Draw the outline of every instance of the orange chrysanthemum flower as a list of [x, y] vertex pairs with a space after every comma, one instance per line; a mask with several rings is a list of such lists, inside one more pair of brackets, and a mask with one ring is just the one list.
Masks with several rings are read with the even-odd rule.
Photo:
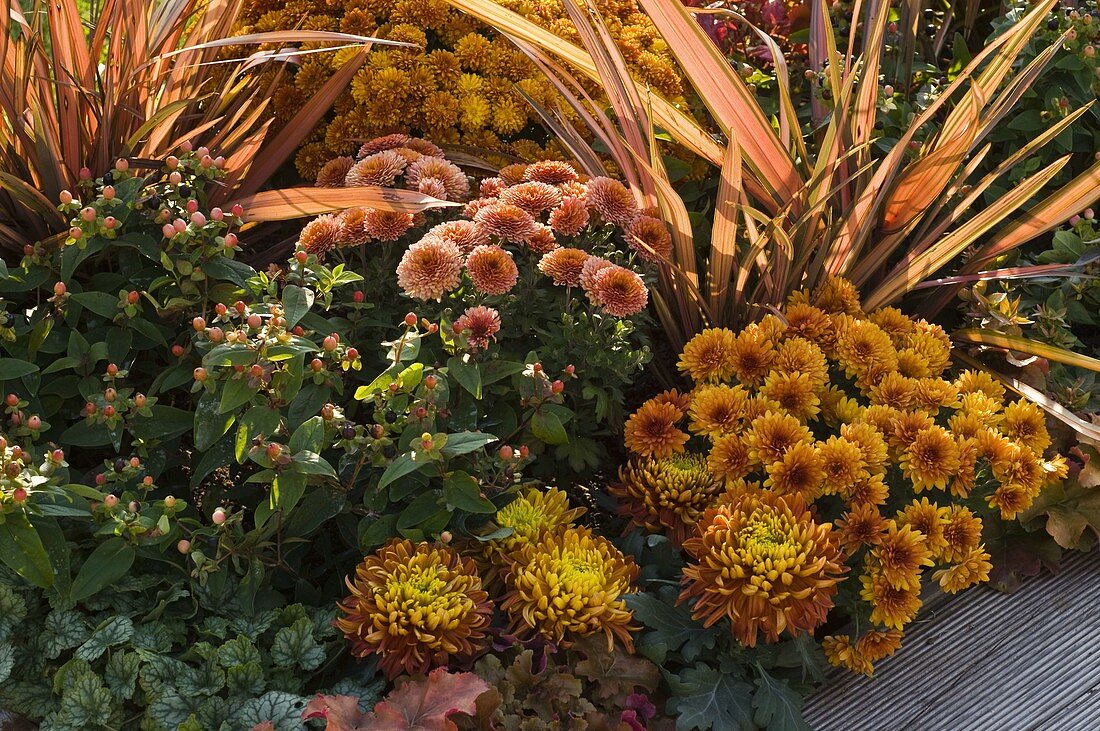
[[870, 660], [862, 655], [852, 642], [848, 635], [834, 635], [824, 637], [821, 646], [828, 662], [835, 667], [844, 668], [854, 673], [870, 676], [873, 672], [873, 666]]
[[880, 381], [869, 389], [868, 397], [872, 404], [886, 405], [896, 409], [903, 410], [908, 409], [915, 399], [917, 382], [897, 372], [885, 374]]
[[492, 245], [482, 245], [472, 250], [466, 260], [466, 271], [477, 290], [490, 295], [503, 295], [514, 287], [518, 279], [518, 268], [509, 253], [500, 247]]
[[341, 228], [338, 246], [343, 247], [358, 246], [368, 243], [371, 237], [366, 229], [365, 222], [369, 209], [359, 208], [353, 208], [342, 211], [335, 216]]
[[841, 437], [854, 444], [860, 449], [862, 460], [870, 472], [882, 472], [888, 457], [888, 448], [882, 432], [873, 425], [868, 423], [853, 423], [840, 425]]
[[899, 588], [919, 588], [921, 570], [927, 566], [932, 566], [932, 553], [923, 534], [906, 525], [899, 528], [896, 523], [891, 522], [881, 540], [872, 553], [879, 563], [882, 577], [893, 586]]
[[684, 415], [675, 405], [650, 400], [645, 403], [628, 419], [624, 429], [625, 445], [632, 452], [644, 457], [667, 458], [683, 450], [690, 436], [678, 428], [677, 424]]
[[781, 459], [786, 452], [797, 443], [812, 443], [812, 437], [807, 427], [795, 418], [786, 414], [769, 412], [753, 421], [746, 436], [746, 441], [754, 463], [766, 465]]
[[398, 239], [406, 233], [413, 225], [414, 221], [413, 214], [399, 211], [388, 211], [376, 209], [367, 209], [364, 214], [363, 225], [367, 234], [373, 238], [383, 241], [393, 241]]
[[900, 346], [908, 335], [916, 331], [916, 324], [899, 309], [892, 307], [883, 307], [869, 314], [867, 319], [874, 323], [889, 335], [895, 347]]
[[648, 302], [648, 291], [641, 277], [630, 269], [613, 264], [594, 273], [590, 287], [586, 288], [590, 296], [601, 309], [616, 317], [627, 317], [636, 314], [645, 308]]
[[858, 481], [850, 488], [842, 493], [842, 497], [851, 505], [884, 505], [889, 495], [889, 491], [882, 474], [876, 473], [867, 478]]
[[738, 431], [748, 396], [740, 386], [732, 387], [722, 385], [698, 387], [692, 395], [689, 413], [691, 420], [689, 428], [693, 433], [718, 438]]
[[488, 237], [484, 235], [472, 221], [466, 220], [456, 220], [439, 224], [429, 230], [427, 235], [436, 237], [454, 244], [464, 256], [477, 247], [488, 244]]
[[556, 248], [543, 255], [538, 264], [538, 269], [551, 278], [556, 286], [579, 286], [581, 275], [585, 263], [589, 257], [588, 253], [580, 249], [570, 248]]
[[748, 474], [752, 466], [748, 449], [741, 437], [736, 434], [730, 434], [717, 439], [712, 446], [708, 458], [708, 466], [712, 474], [729, 482], [735, 481], [743, 478]]
[[639, 216], [631, 222], [626, 231], [627, 244], [644, 259], [651, 261], [661, 261], [667, 259], [672, 253], [672, 238], [664, 222], [657, 218], [649, 216]]
[[819, 495], [825, 474], [822, 468], [821, 460], [813, 446], [802, 441], [790, 447], [779, 460], [766, 465], [767, 478], [764, 485], [781, 495], [800, 494], [809, 502]]
[[552, 210], [548, 217], [548, 223], [554, 232], [569, 237], [574, 236], [587, 227], [589, 220], [589, 213], [583, 198], [577, 197], [568, 197], [563, 200], [560, 206]]
[[398, 283], [404, 292], [415, 299], [440, 301], [444, 294], [458, 287], [463, 262], [462, 255], [454, 244], [435, 237], [426, 237], [406, 250], [397, 268]]
[[344, 615], [336, 619], [336, 625], [352, 643], [352, 651], [356, 656], [379, 655], [381, 668], [390, 679], [405, 673], [424, 673], [433, 667], [443, 665], [452, 657], [471, 658], [488, 644], [484, 633], [492, 617], [492, 606], [478, 576], [474, 563], [448, 548], [396, 539], [363, 560], [347, 583], [352, 595], [338, 605]]
[[829, 277], [818, 288], [814, 294], [814, 305], [828, 313], [840, 313], [854, 316], [862, 314], [859, 298], [859, 293], [851, 282], [843, 278]]
[[421, 180], [429, 178], [438, 180], [443, 183], [446, 194], [444, 198], [451, 201], [460, 201], [469, 194], [469, 181], [466, 175], [457, 166], [441, 157], [429, 156], [424, 156], [409, 165], [405, 173], [405, 180], [409, 188], [416, 189]]
[[484, 206], [477, 211], [473, 218], [475, 224], [484, 236], [495, 236], [511, 243], [522, 243], [532, 236], [538, 229], [537, 223], [531, 214], [516, 206], [495, 201], [490, 205]]
[[590, 293], [593, 289], [596, 274], [603, 269], [616, 266], [607, 259], [589, 254], [582, 267], [579, 279], [579, 284], [586, 292]]
[[483, 198], [496, 198], [507, 187], [503, 180], [498, 177], [490, 177], [482, 180], [479, 184], [479, 196]]
[[915, 617], [921, 606], [921, 602], [919, 588], [899, 588], [894, 586], [880, 574], [872, 572], [861, 576], [861, 598], [872, 604], [871, 621], [889, 628], [900, 630]]
[[733, 365], [732, 356], [737, 338], [732, 331], [724, 328], [706, 329], [692, 338], [684, 347], [678, 363], [678, 369], [695, 380], [707, 382], [728, 380], [733, 374]]
[[846, 491], [857, 482], [869, 476], [860, 446], [846, 438], [833, 436], [818, 446], [818, 453], [824, 474], [824, 482], [823, 489], [826, 494], [838, 494]]
[[836, 325], [830, 316], [821, 310], [808, 304], [802, 303], [790, 303], [784, 312], [787, 322], [787, 334], [801, 337], [817, 345], [828, 354], [831, 350], [836, 338]]
[[945, 523], [949, 510], [940, 507], [935, 503], [930, 503], [926, 497], [913, 501], [897, 513], [896, 521], [899, 526], [907, 526], [923, 535], [925, 542], [933, 557], [938, 558], [942, 556], [948, 544], [944, 535]]
[[850, 377], [857, 379], [858, 383], [864, 387], [872, 385], [888, 373], [896, 372], [898, 367], [897, 353], [886, 332], [870, 321], [858, 320], [848, 316], [841, 316], [837, 319], [838, 327], [836, 343], [836, 356], [839, 363]]
[[902, 633], [897, 630], [870, 630], [859, 639], [856, 646], [858, 652], [872, 662], [876, 662], [894, 654], [901, 647]]
[[323, 215], [305, 224], [299, 236], [298, 247], [303, 250], [322, 259], [339, 244], [342, 232], [340, 222], [332, 215]]
[[405, 158], [392, 150], [385, 150], [364, 157], [350, 167], [345, 177], [344, 185], [348, 187], [360, 187], [371, 186], [392, 187], [397, 177], [404, 172], [408, 164]]
[[708, 471], [707, 461], [703, 456], [695, 454], [683, 454], [668, 458], [631, 460], [619, 470], [619, 483], [609, 485], [609, 492], [619, 500], [618, 512], [636, 525], [651, 533], [664, 533], [677, 548], [689, 537], [702, 514], [723, 490], [723, 483]]
[[934, 425], [920, 430], [902, 454], [901, 465], [904, 474], [914, 484], [914, 489], [918, 492], [928, 489], [946, 489], [949, 480], [954, 477], [960, 465], [958, 447], [950, 434], [940, 427]]
[[316, 187], [325, 188], [334, 188], [343, 187], [348, 172], [355, 163], [354, 159], [350, 157], [337, 157], [324, 164], [318, 172], [316, 178]]
[[881, 515], [876, 505], [868, 503], [860, 503], [852, 507], [836, 524], [846, 551], [851, 555], [863, 545], [874, 546], [880, 544], [887, 525], [886, 519]]
[[1021, 400], [1009, 404], [1004, 408], [1002, 421], [999, 426], [1000, 430], [1007, 436], [1018, 443], [1029, 448], [1037, 454], [1041, 454], [1051, 445], [1051, 439], [1046, 426], [1046, 419], [1044, 413], [1035, 405], [1030, 402]]
[[933, 575], [933, 580], [937, 581], [944, 592], [952, 594], [979, 583], [989, 581], [989, 573], [992, 569], [990, 557], [983, 547], [977, 547], [970, 550], [956, 565], [937, 571]]
[[829, 524], [815, 524], [800, 495], [780, 496], [763, 490], [739, 494], [728, 502], [707, 510], [697, 527], [697, 535], [684, 543], [684, 548], [694, 560], [685, 567], [680, 602], [694, 601], [693, 616], [709, 628], [724, 617], [730, 621], [734, 636], [744, 644], [754, 647], [761, 633], [767, 642], [776, 642], [783, 631], [795, 635], [803, 631], [811, 631], [825, 620], [845, 569], [841, 562], [838, 538]]
[[776, 402], [787, 412], [804, 421], [810, 421], [819, 414], [821, 401], [816, 392], [813, 381], [805, 373], [788, 373], [772, 371], [766, 378], [759, 392], [764, 396]]
[[986, 371], [963, 370], [955, 380], [955, 384], [961, 394], [968, 394], [980, 392], [999, 404], [1003, 402], [1005, 395], [1004, 386]]
[[557, 207], [562, 201], [562, 195], [558, 189], [547, 183], [531, 181], [518, 184], [505, 189], [499, 195], [500, 200], [506, 203], [514, 205], [537, 217], [544, 211]]
[[652, 399], [659, 403], [669, 403], [673, 405], [682, 412], [686, 414], [691, 404], [691, 394], [683, 393], [676, 389], [670, 389], [662, 392]]
[[761, 381], [770, 371], [776, 355], [772, 342], [760, 331], [745, 330], [736, 337], [728, 358], [734, 375], [743, 385], [754, 385]]
[[638, 205], [633, 195], [628, 188], [619, 181], [603, 176], [590, 179], [586, 185], [585, 201], [588, 207], [594, 210], [606, 221], [624, 227], [630, 224], [639, 213]]
[[555, 249], [558, 245], [552, 229], [548, 226], [540, 223], [536, 227], [536, 231], [524, 242], [525, 246], [533, 252], [537, 254], [544, 254]]
[[805, 374], [817, 388], [824, 386], [828, 380], [828, 367], [826, 356], [818, 346], [802, 337], [792, 337], [783, 341], [777, 348], [774, 364], [775, 370], [785, 373], [794, 374]]
[[981, 519], [974, 515], [970, 509], [962, 506], [951, 505], [943, 522], [943, 538], [946, 545], [941, 552], [943, 560], [954, 563], [962, 561], [980, 543], [983, 527]]
[[545, 183], [552, 185], [560, 185], [578, 180], [578, 176], [574, 168], [568, 163], [560, 161], [544, 160], [528, 165], [523, 174], [523, 180]]

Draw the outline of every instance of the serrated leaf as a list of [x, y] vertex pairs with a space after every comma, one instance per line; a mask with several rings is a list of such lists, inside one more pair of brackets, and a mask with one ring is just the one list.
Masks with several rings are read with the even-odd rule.
[[320, 666], [325, 660], [325, 651], [316, 641], [313, 636], [313, 625], [309, 619], [299, 619], [289, 627], [284, 627], [277, 632], [271, 648], [271, 657], [276, 664], [285, 667], [297, 666], [307, 670], [313, 670]]
[[5, 642], [0, 645], [0, 683], [5, 683], [10, 676], [15, 663], [16, 649], [12, 644]]
[[297, 695], [280, 691], [268, 691], [261, 696], [245, 701], [234, 714], [235, 727], [250, 728], [265, 722], [271, 722], [276, 731], [295, 731], [306, 728], [302, 722], [302, 715], [307, 705], [307, 699]]
[[217, 651], [218, 662], [226, 668], [251, 662], [260, 663], [262, 658], [254, 643], [247, 637], [238, 633], [237, 637], [224, 643]]
[[264, 692], [266, 685], [263, 671], [258, 661], [228, 667], [226, 674], [226, 687], [229, 694], [233, 696], [255, 697]]
[[646, 642], [660, 643], [666, 645], [671, 652], [679, 650], [687, 662], [692, 662], [703, 651], [714, 647], [717, 637], [717, 631], [713, 628], [705, 628], [691, 617], [691, 613], [684, 607], [671, 605], [649, 594], [639, 593], [623, 597], [637, 618], [653, 631], [646, 636]]
[[66, 682], [55, 722], [79, 728], [95, 728], [109, 725], [113, 711], [116, 706], [110, 691], [94, 672], [85, 672], [77, 674]]
[[810, 728], [802, 718], [801, 710], [804, 698], [789, 686], [786, 680], [776, 679], [766, 672], [758, 663], [756, 668], [759, 675], [755, 681], [757, 688], [751, 703], [755, 709], [754, 720], [756, 724], [771, 731], [810, 731]]
[[675, 717], [677, 731], [707, 730], [738, 731], [754, 731], [752, 701], [752, 686], [735, 676], [718, 672], [706, 665], [701, 664], [684, 670], [679, 676], [669, 675], [668, 679], [673, 695], [668, 704], [669, 713]]
[[90, 633], [81, 614], [72, 610], [55, 610], [47, 616], [44, 623], [42, 637], [43, 647], [47, 657], [52, 659], [58, 657], [63, 651], [77, 647], [85, 641]]

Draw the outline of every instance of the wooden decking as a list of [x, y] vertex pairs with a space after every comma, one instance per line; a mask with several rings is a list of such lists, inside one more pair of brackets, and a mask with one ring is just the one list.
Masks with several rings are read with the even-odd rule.
[[807, 702], [805, 718], [814, 731], [1100, 731], [1100, 552], [1067, 556], [1059, 573], [1031, 579], [1009, 596], [982, 587], [934, 604], [907, 631], [903, 651], [877, 664], [874, 679], [837, 673], [831, 676], [831, 684]]

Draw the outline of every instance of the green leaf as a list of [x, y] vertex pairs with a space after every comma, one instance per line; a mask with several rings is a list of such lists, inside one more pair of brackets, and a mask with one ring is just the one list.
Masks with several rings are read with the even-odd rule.
[[736, 731], [754, 731], [751, 696], [752, 686], [732, 675], [720, 673], [703, 663], [686, 669], [678, 676], [666, 674], [673, 695], [668, 704], [668, 712], [675, 717], [677, 731], [707, 730]]
[[445, 501], [451, 506], [470, 513], [487, 514], [492, 514], [496, 512], [496, 506], [482, 495], [478, 481], [465, 472], [458, 471], [451, 474], [444, 483], [443, 492]]
[[112, 694], [95, 673], [91, 672], [78, 673], [65, 684], [58, 712], [54, 720], [56, 726], [69, 726], [83, 729], [100, 728], [109, 725], [115, 704]]
[[461, 432], [448, 435], [446, 443], [440, 451], [444, 456], [453, 457], [476, 451], [498, 440], [497, 436], [480, 432]]
[[281, 420], [281, 415], [278, 411], [266, 406], [254, 406], [244, 411], [239, 419], [235, 442], [235, 455], [238, 462], [243, 463], [254, 439], [262, 437], [270, 437], [278, 430]]
[[80, 447], [97, 447], [112, 444], [116, 432], [108, 429], [105, 424], [95, 424], [85, 421], [79, 421], [70, 426], [61, 434], [59, 439], [63, 444]]
[[11, 677], [11, 672], [14, 667], [16, 652], [15, 646], [9, 643], [3, 643], [0, 647], [0, 683], [4, 683]]
[[314, 302], [314, 294], [311, 290], [292, 284], [288, 284], [283, 288], [282, 297], [287, 329], [292, 329], [312, 307]]
[[624, 599], [633, 612], [634, 616], [653, 631], [644, 638], [644, 642], [664, 644], [672, 651], [679, 650], [687, 662], [692, 662], [704, 650], [712, 649], [717, 639], [717, 631], [713, 628], [704, 628], [701, 623], [693, 619], [689, 610], [682, 606], [674, 606], [646, 593], [625, 595]]
[[133, 621], [129, 617], [115, 616], [103, 622], [81, 646], [75, 651], [75, 656], [90, 662], [96, 660], [110, 647], [128, 642], [132, 638], [134, 631]]
[[169, 406], [155, 405], [151, 407], [152, 416], [148, 417], [139, 417], [135, 418], [130, 429], [132, 435], [145, 440], [158, 439], [170, 439], [181, 435], [191, 430], [194, 423], [193, 416], [190, 411]]
[[41, 640], [44, 652], [47, 658], [53, 659], [58, 657], [63, 651], [77, 647], [85, 641], [90, 633], [81, 614], [72, 610], [53, 610], [45, 619], [41, 636]]
[[259, 392], [257, 388], [249, 385], [249, 378], [244, 374], [225, 380], [222, 384], [222, 393], [219, 405], [219, 414], [226, 414], [234, 411], [251, 400]]
[[248, 637], [238, 634], [236, 638], [225, 642], [217, 651], [218, 662], [225, 668], [229, 668], [235, 665], [241, 665], [252, 662], [260, 663], [262, 659], [259, 651]]
[[314, 416], [299, 426], [292, 435], [288, 445], [291, 452], [299, 452], [303, 450], [316, 453], [320, 453], [325, 447], [325, 426], [324, 419], [320, 416]]
[[419, 525], [433, 516], [439, 511], [439, 495], [437, 490], [430, 490], [420, 495], [401, 512], [397, 524], [398, 529], [407, 529]]
[[248, 286], [248, 280], [258, 274], [253, 268], [243, 262], [223, 257], [215, 257], [203, 263], [203, 271], [212, 278], [231, 282], [243, 288]]
[[256, 362], [258, 353], [245, 345], [227, 344], [216, 345], [202, 359], [203, 365], [207, 367], [224, 367], [240, 365], [250, 365]]
[[568, 435], [558, 415], [552, 412], [540, 409], [533, 414], [531, 421], [531, 429], [534, 436], [544, 443], [551, 445], [558, 445], [568, 442]]
[[288, 512], [298, 503], [305, 491], [307, 480], [306, 475], [296, 472], [284, 471], [273, 480], [270, 506], [274, 509], [281, 509]]
[[134, 548], [123, 539], [117, 536], [104, 541], [88, 556], [73, 582], [71, 589], [71, 600], [78, 602], [92, 596], [125, 576], [134, 562], [136, 554]]
[[338, 476], [331, 464], [316, 453], [307, 450], [303, 450], [294, 454], [292, 458], [296, 469], [303, 474], [310, 475], [318, 475], [327, 477], [333, 480], [337, 480]]
[[383, 489], [400, 478], [421, 469], [424, 465], [414, 462], [411, 453], [405, 453], [400, 455], [387, 467], [382, 476], [378, 485], [379, 489]]
[[0, 559], [23, 578], [34, 585], [44, 588], [51, 586], [54, 580], [53, 568], [44, 544], [24, 512], [14, 512], [7, 515], [4, 523], [0, 524]]
[[513, 361], [491, 360], [480, 366], [480, 373], [483, 386], [488, 385], [504, 379], [521, 372], [525, 369], [525, 364]]
[[135, 691], [141, 663], [140, 657], [134, 652], [119, 651], [113, 653], [107, 663], [104, 673], [104, 680], [117, 699], [129, 699], [133, 697]]
[[195, 446], [198, 451], [203, 452], [207, 450], [227, 432], [234, 422], [234, 414], [225, 414], [220, 412], [218, 400], [215, 394], [207, 392], [201, 396], [194, 412], [194, 430]]
[[38, 366], [33, 363], [13, 358], [0, 358], [0, 381], [15, 380], [35, 372], [39, 370]]
[[358, 527], [358, 543], [361, 550], [368, 551], [382, 545], [396, 535], [398, 516], [392, 513], [373, 518], [363, 518]]
[[474, 398], [480, 400], [482, 396], [482, 380], [479, 365], [468, 356], [454, 356], [448, 359], [447, 363], [448, 373], [454, 377]]
[[263, 671], [259, 662], [250, 662], [229, 667], [226, 672], [226, 687], [230, 695], [250, 698], [254, 698], [263, 692], [266, 685]]
[[261, 696], [247, 700], [234, 713], [234, 728], [251, 728], [265, 722], [271, 722], [276, 731], [303, 729], [302, 714], [307, 704], [306, 698], [281, 691], [268, 691]]
[[271, 648], [271, 658], [278, 665], [284, 667], [299, 667], [307, 671], [317, 669], [326, 659], [324, 650], [313, 637], [313, 623], [307, 618], [303, 618], [296, 621], [289, 627], [284, 627], [277, 632]]
[[755, 709], [754, 720], [756, 724], [771, 731], [812, 731], [803, 719], [801, 712], [803, 697], [792, 689], [786, 680], [777, 679], [768, 674], [758, 662], [756, 668], [759, 676], [755, 681], [757, 688], [751, 703]]
[[113, 320], [115, 316], [119, 314], [119, 297], [105, 292], [95, 291], [70, 294], [70, 298], [91, 311], [109, 320]]

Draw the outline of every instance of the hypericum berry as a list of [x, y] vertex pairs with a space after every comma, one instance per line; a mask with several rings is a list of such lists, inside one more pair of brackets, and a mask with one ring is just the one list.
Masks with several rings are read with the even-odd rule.
[[353, 294], [352, 298], [355, 303], [361, 303], [365, 300], [365, 295], [362, 291], [356, 290]]
[[135, 456], [130, 458], [129, 465], [133, 468], [139, 468], [141, 463], [138, 457]]
[[10, 407], [16, 407], [19, 402], [19, 398], [15, 393], [11, 393], [6, 396], [5, 400], [5, 404]]
[[173, 225], [169, 223], [165, 223], [162, 227], [162, 234], [164, 238], [171, 239], [177, 233]]
[[142, 478], [142, 484], [147, 487], [153, 486], [153, 480], [152, 476], [146, 476]]
[[113, 402], [117, 397], [117, 391], [113, 388], [107, 388], [104, 392], [104, 399], [108, 402]]
[[[180, 186], [183, 178], [181, 172], [176, 171], [169, 174], [169, 182], [174, 185]], [[185, 195], [181, 189], [180, 192], [181, 195]]]
[[330, 335], [325, 337], [322, 343], [322, 347], [326, 352], [330, 352], [335, 351], [338, 346], [338, 340], [332, 335]]
[[28, 418], [27, 423], [27, 427], [33, 431], [37, 431], [41, 428], [42, 424], [40, 417], [36, 415], [33, 415]]
[[[75, 240], [78, 240], [83, 237], [84, 233], [82, 229], [74, 226], [69, 229], [69, 237]], [[26, 255], [30, 256], [34, 254], [34, 249], [30, 246], [26, 246], [24, 252]]]
[[248, 316], [247, 321], [248, 326], [253, 329], [259, 329], [262, 325], [262, 319], [260, 315], [254, 313]]
[[555, 394], [559, 394], [563, 392], [565, 387], [563, 382], [560, 380], [555, 380], [551, 385], [551, 391]]
[[111, 201], [116, 197], [116, 193], [115, 188], [111, 185], [106, 185], [103, 190], [102, 194], [105, 200]]
[[117, 375], [119, 371], [118, 365], [111, 363], [106, 366], [106, 375], [113, 377]]
[[104, 220], [104, 227], [109, 230], [112, 230], [116, 228], [118, 223], [116, 218], [112, 216], [107, 216]]
[[[380, 424], [376, 424], [372, 426], [371, 432], [372, 436], [376, 439], [380, 439], [384, 436], [385, 432], [385, 428]], [[345, 426], [345, 430], [347, 430], [350, 428], [352, 435], [354, 436], [354, 429], [349, 425]], [[344, 437], [347, 438], [352, 438], [350, 437]]]
[[224, 331], [218, 327], [213, 327], [206, 330], [207, 337], [210, 341], [216, 344], [221, 342], [225, 337]]
[[144, 408], [147, 403], [147, 397], [143, 394], [138, 393], [134, 398], [134, 405], [138, 408]]
[[446, 544], [450, 543], [453, 539], [453, 534], [449, 531], [443, 531], [440, 535], [440, 542]]
[[57, 449], [52, 451], [50, 457], [52, 462], [59, 463], [64, 461], [64, 453], [62, 449]]
[[115, 471], [119, 473], [123, 472], [127, 465], [127, 460], [120, 457], [115, 460], [113, 466]]
[[113, 494], [109, 494], [104, 498], [104, 503], [108, 508], [112, 508], [116, 506], [119, 502], [119, 498]]
[[185, 352], [183, 346], [178, 344], [174, 344], [171, 348], [172, 355], [178, 358], [183, 356]]
[[120, 171], [127, 171], [129, 166], [128, 160], [122, 158], [118, 158], [115, 163], [115, 170]]
[[306, 251], [302, 250], [298, 250], [294, 256], [298, 263], [303, 265], [307, 263], [309, 255]]
[[202, 382], [206, 381], [208, 377], [208, 373], [205, 368], [201, 367], [194, 368], [193, 376], [196, 381]]
[[95, 476], [95, 482], [97, 486], [102, 486], [106, 484], [106, 476], [104, 473], [100, 473]]
[[429, 375], [424, 378], [424, 384], [426, 388], [430, 390], [434, 390], [438, 384], [437, 378], [433, 375]]
[[407, 326], [412, 327], [417, 324], [417, 318], [416, 313], [410, 312], [405, 315], [404, 321]]
[[430, 450], [433, 445], [432, 435], [426, 432], [421, 435], [421, 442], [424, 449]]
[[224, 243], [226, 247], [231, 249], [236, 248], [239, 242], [237, 235], [233, 233], [228, 233], [224, 238]]
[[53, 288], [54, 295], [60, 297], [67, 293], [67, 288], [64, 282], [56, 282]]
[[85, 166], [80, 169], [78, 175], [80, 180], [84, 181], [92, 179], [92, 174], [91, 169]]
[[327, 421], [331, 421], [334, 417], [335, 411], [333, 404], [325, 404], [322, 408], [320, 413], [323, 419]]
[[303, 327], [299, 325], [294, 327], [291, 332], [296, 336], [304, 336], [305, 332]]
[[324, 366], [323, 362], [318, 358], [313, 358], [310, 364], [310, 368], [315, 372], [319, 372], [323, 370]]
[[211, 219], [215, 221], [219, 221], [223, 220], [224, 216], [223, 210], [219, 207], [213, 207], [210, 212]]
[[140, 504], [136, 501], [131, 501], [128, 505], [129, 512], [136, 513], [140, 511]]
[[428, 411], [426, 407], [422, 406], [418, 406], [415, 410], [414, 413], [417, 419], [423, 419], [427, 417]]
[[430, 323], [427, 327], [429, 334], [434, 334], [438, 332], [439, 326], [435, 323]]
[[529, 449], [527, 445], [521, 445], [519, 449], [519, 454], [522, 459], [526, 459], [529, 455]]
[[180, 553], [185, 555], [189, 553], [191, 548], [191, 544], [189, 540], [185, 539], [181, 539], [177, 544], [176, 548]]
[[206, 328], [206, 324], [205, 320], [201, 317], [194, 317], [192, 324], [194, 330], [200, 332]]
[[214, 510], [211, 517], [212, 521], [215, 525], [220, 525], [224, 524], [227, 518], [226, 511], [222, 508], [219, 507]]
[[534, 373], [543, 373], [543, 367], [540, 362], [533, 363], [532, 369]]
[[207, 168], [213, 167], [214, 163], [213, 158], [208, 154], [204, 154], [200, 159], [200, 166]]
[[18, 487], [13, 490], [12, 495], [13, 502], [17, 503], [21, 503], [25, 501], [28, 497], [28, 493], [26, 489], [22, 487]]
[[349, 361], [354, 361], [359, 358], [359, 354], [357, 349], [353, 347], [348, 348], [346, 355]]
[[137, 304], [140, 298], [140, 294], [136, 291], [130, 291], [127, 295], [127, 302], [132, 305]]
[[282, 454], [282, 446], [277, 443], [271, 443], [267, 446], [266, 453], [268, 458], [273, 461], [277, 460]]
[[231, 214], [235, 217], [239, 217], [243, 216], [244, 212], [244, 208], [239, 204], [234, 204], [231, 209]]
[[106, 418], [112, 418], [116, 413], [116, 409], [112, 405], [108, 405], [103, 408], [103, 413]]
[[62, 190], [59, 195], [60, 202], [65, 205], [72, 203], [73, 197], [71, 193], [67, 190]]
[[512, 459], [514, 455], [514, 451], [512, 447], [507, 445], [503, 445], [505, 446], [500, 447], [498, 454], [501, 459], [507, 461]]
[[565, 367], [564, 371], [566, 375], [573, 375], [575, 372], [575, 366], [572, 364], [570, 364]]
[[97, 213], [95, 209], [91, 207], [86, 207], [81, 210], [80, 216], [82, 220], [87, 223], [90, 223], [96, 221]]
[[264, 370], [262, 366], [258, 364], [253, 364], [250, 369], [250, 375], [255, 378], [261, 378], [264, 374]]

